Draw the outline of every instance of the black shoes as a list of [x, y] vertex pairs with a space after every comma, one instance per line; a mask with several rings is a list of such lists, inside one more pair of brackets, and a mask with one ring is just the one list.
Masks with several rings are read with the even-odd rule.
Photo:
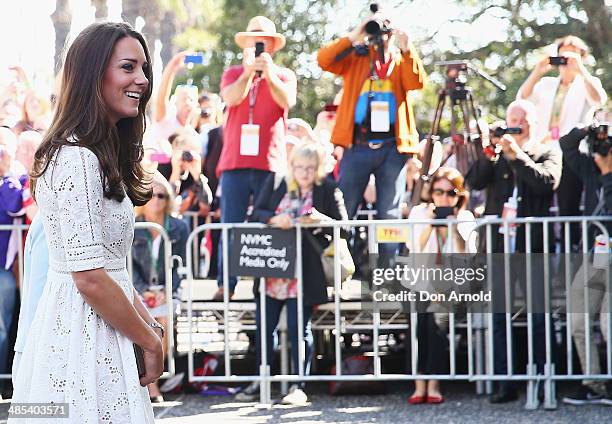
[[607, 405], [612, 406], [612, 398], [599, 394], [595, 392], [587, 386], [581, 385], [573, 395], [565, 397], [562, 399], [564, 403], [572, 405], [580, 406], [585, 405]]

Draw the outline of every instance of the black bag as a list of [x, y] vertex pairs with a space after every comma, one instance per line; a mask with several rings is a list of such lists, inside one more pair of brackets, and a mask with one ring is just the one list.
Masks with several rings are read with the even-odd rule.
[[[386, 391], [386, 387], [383, 381], [370, 381], [330, 381], [328, 385], [328, 390], [330, 395], [363, 394], [371, 395], [376, 394], [384, 394]], [[342, 362], [342, 375], [362, 375], [373, 374], [373, 358], [362, 355], [355, 355], [345, 358]], [[331, 370], [330, 374], [335, 376], [336, 370], [335, 364]]]

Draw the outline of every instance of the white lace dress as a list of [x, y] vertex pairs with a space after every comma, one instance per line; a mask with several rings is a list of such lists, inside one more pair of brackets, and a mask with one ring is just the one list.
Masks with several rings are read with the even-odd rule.
[[[16, 382], [13, 402], [49, 402], [69, 404], [69, 420], [48, 420], [54, 422], [85, 423], [154, 423], [153, 413], [147, 389], [140, 386], [132, 342], [107, 324], [84, 300], [75, 285], [70, 273], [104, 267], [129, 298], [133, 302], [133, 287], [126, 269], [126, 258], [132, 242], [134, 219], [133, 206], [127, 195], [121, 203], [103, 197], [102, 185], [98, 159], [89, 149], [76, 146], [63, 146], [37, 183], [36, 194], [39, 210], [42, 215], [49, 248], [49, 264], [48, 279], [29, 333]], [[31, 419], [32, 423], [48, 422], [40, 419]], [[19, 418], [15, 423], [29, 422]]]

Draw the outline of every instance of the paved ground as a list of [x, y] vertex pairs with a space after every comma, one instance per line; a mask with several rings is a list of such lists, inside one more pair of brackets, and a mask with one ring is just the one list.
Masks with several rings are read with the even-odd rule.
[[[527, 411], [523, 409], [524, 397], [518, 402], [502, 405], [490, 405], [485, 398], [473, 395], [472, 386], [462, 383], [448, 383], [444, 388], [448, 401], [442, 405], [432, 406], [427, 405], [411, 406], [406, 404], [407, 385], [394, 387], [389, 395], [328, 397], [325, 393], [325, 385], [316, 385], [308, 390], [311, 394], [311, 404], [304, 407], [292, 407], [275, 405], [270, 409], [258, 407], [257, 403], [238, 403], [227, 397], [205, 397], [198, 395], [177, 395], [163, 405], [155, 407], [156, 424], [175, 424], [262, 423], [391, 423], [395, 424], [413, 422], [466, 423], [492, 422], [496, 424], [515, 423], [607, 423], [612, 422], [612, 407], [597, 406], [579, 407], [566, 406], [561, 403], [556, 411]], [[0, 401], [0, 424], [4, 424], [7, 417], [8, 401]], [[561, 396], [570, 388], [561, 389]]]

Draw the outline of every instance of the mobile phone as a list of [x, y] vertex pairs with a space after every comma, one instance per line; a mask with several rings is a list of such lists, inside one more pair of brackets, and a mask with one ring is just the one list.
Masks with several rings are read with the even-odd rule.
[[189, 55], [185, 56], [184, 61], [185, 64], [203, 64], [203, 53], [196, 53], [193, 55]]
[[454, 214], [454, 207], [436, 207], [434, 211], [435, 217], [435, 219], [445, 219]]
[[259, 41], [261, 42], [255, 42], [255, 57], [257, 57], [261, 55], [264, 51], [264, 42]]
[[[257, 57], [261, 55], [264, 51], [264, 42], [256, 42], [255, 45], [255, 57]], [[258, 77], [261, 77], [262, 75], [262, 71], [258, 71], [260, 70], [256, 71]]]
[[555, 66], [567, 65], [568, 60], [567, 57], [562, 56], [558, 56], [556, 57], [550, 57], [549, 60], [549, 64]]

